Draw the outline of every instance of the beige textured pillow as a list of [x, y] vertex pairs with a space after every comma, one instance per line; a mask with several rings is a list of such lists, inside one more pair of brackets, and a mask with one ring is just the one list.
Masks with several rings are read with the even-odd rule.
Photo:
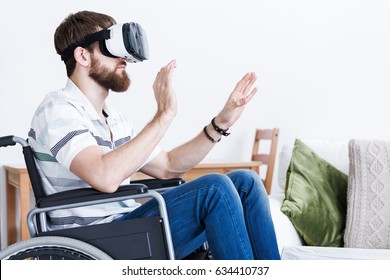
[[387, 249], [385, 248], [390, 248], [390, 142], [382, 141], [374, 141], [352, 140], [349, 143], [349, 149], [350, 165], [347, 196], [347, 212], [346, 227], [344, 237], [344, 247]]

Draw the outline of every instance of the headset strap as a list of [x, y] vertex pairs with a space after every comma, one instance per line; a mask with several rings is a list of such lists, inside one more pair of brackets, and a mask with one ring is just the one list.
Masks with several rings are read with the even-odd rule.
[[82, 38], [73, 43], [66, 48], [61, 56], [61, 60], [65, 62], [66, 63], [73, 55], [75, 49], [80, 46], [84, 48], [88, 46], [97, 41], [105, 40], [110, 38], [111, 31], [107, 29], [103, 29], [103, 30], [93, 33]]

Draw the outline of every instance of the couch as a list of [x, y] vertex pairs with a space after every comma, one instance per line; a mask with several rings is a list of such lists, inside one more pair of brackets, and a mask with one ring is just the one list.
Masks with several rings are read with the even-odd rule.
[[[323, 245], [317, 246], [316, 244], [308, 246], [301, 233], [297, 229], [288, 215], [281, 210], [283, 204], [286, 197], [286, 183], [289, 175], [288, 174], [289, 167], [293, 152], [294, 145], [296, 145], [296, 140], [284, 143], [281, 148], [278, 157], [277, 180], [274, 180], [272, 191], [269, 197], [270, 201], [270, 206], [276, 232], [278, 244], [282, 259], [288, 260], [295, 259], [315, 260], [316, 259], [390, 259], [390, 250], [385, 248], [360, 248], [349, 245], [347, 248], [342, 240], [338, 240], [337, 246], [331, 245], [332, 246]], [[349, 180], [350, 160], [349, 150], [350, 141], [330, 141], [311, 139], [302, 139], [301, 141], [311, 149], [321, 158], [339, 171], [345, 174]], [[343, 224], [341, 230], [345, 230], [345, 224]], [[349, 218], [351, 223], [352, 218], [351, 215]], [[390, 236], [388, 236], [388, 241], [390, 240]], [[390, 201], [390, 197], [386, 199]]]

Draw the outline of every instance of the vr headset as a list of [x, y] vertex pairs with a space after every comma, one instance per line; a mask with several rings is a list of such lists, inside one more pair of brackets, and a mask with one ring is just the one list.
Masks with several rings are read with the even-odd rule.
[[84, 48], [95, 42], [99, 42], [100, 51], [105, 55], [111, 57], [118, 57], [125, 58], [127, 61], [132, 63], [141, 62], [149, 58], [148, 44], [146, 35], [141, 25], [131, 22], [130, 23], [116, 24], [110, 27], [86, 36], [80, 39], [66, 48], [61, 56], [62, 61], [67, 62], [73, 55], [75, 49], [80, 46]]

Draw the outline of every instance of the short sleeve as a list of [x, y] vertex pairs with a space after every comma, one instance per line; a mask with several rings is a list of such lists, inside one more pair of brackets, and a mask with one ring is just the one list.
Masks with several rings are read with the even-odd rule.
[[77, 154], [88, 146], [97, 145], [96, 140], [91, 131], [91, 121], [83, 117], [79, 110], [72, 105], [66, 102], [57, 102], [50, 104], [50, 103], [41, 109], [43, 116], [38, 116], [35, 121], [34, 128], [37, 135], [37, 143], [41, 142], [43, 146], [48, 148], [51, 155], [63, 166], [68, 169], [72, 161]]

